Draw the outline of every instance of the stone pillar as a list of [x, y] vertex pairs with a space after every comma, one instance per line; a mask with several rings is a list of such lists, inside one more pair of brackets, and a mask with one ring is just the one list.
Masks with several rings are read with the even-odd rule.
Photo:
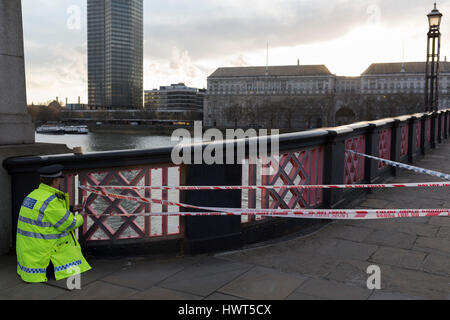
[[[53, 144], [35, 144], [34, 126], [27, 112], [25, 71], [21, 4], [21, 0], [0, 0], [0, 164], [6, 159], [11, 157], [63, 153], [72, 152], [65, 145]], [[12, 242], [12, 223], [12, 206], [11, 179], [6, 170], [0, 165], [0, 221], [0, 255], [13, 251]]]
[[24, 59], [23, 37], [21, 3], [21, 0], [9, 0], [7, 1], [0, 1], [0, 145], [15, 144], [34, 143], [34, 127], [31, 121], [31, 117], [27, 114], [26, 105], [26, 89]]

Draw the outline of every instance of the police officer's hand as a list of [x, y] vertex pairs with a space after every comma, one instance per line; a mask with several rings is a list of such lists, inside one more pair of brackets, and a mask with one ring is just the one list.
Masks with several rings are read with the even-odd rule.
[[83, 210], [83, 206], [79, 204], [78, 205], [74, 205], [73, 208], [73, 212], [79, 212]]

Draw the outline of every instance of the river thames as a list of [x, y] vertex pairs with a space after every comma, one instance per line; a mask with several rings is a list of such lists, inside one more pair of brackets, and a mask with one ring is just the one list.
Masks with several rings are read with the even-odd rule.
[[131, 133], [127, 132], [120, 132], [89, 132], [89, 134], [72, 134], [59, 135], [41, 134], [35, 133], [36, 142], [65, 144], [70, 148], [81, 146], [83, 151], [84, 152], [107, 151], [133, 149], [146, 149], [173, 146], [177, 144], [177, 141], [171, 141], [171, 135], [152, 135], [148, 133], [142, 132]]

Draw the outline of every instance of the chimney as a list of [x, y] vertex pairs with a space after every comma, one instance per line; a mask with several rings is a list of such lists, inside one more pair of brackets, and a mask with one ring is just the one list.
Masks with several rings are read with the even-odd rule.
[[444, 61], [447, 62], [447, 56], [445, 56]]
[[78, 104], [80, 104], [80, 96], [78, 96]]
[[297, 66], [300, 66], [300, 59], [297, 59]]

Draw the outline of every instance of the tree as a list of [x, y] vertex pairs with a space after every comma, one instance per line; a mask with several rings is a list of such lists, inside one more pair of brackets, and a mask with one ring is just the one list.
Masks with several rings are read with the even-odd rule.
[[292, 122], [294, 118], [294, 115], [296, 111], [296, 99], [292, 98], [286, 98], [281, 106], [278, 111], [281, 119], [285, 121], [282, 121], [288, 125], [284, 127], [291, 129], [290, 128], [292, 127]]
[[279, 101], [274, 101], [270, 102], [266, 99], [259, 108], [261, 112], [257, 113], [262, 116], [262, 119], [268, 129], [273, 129], [275, 126], [277, 123], [279, 127], [278, 118], [279, 111], [282, 107], [282, 103]]
[[35, 105], [27, 106], [28, 113], [31, 115], [33, 122], [61, 121], [61, 105], [56, 101], [52, 101], [48, 106], [44, 105]]
[[244, 115], [244, 112], [242, 106], [237, 103], [233, 103], [230, 107], [226, 108], [224, 115], [226, 119], [228, 122], [232, 122], [234, 123], [234, 127], [237, 128], [238, 126], [238, 121], [242, 119]]

